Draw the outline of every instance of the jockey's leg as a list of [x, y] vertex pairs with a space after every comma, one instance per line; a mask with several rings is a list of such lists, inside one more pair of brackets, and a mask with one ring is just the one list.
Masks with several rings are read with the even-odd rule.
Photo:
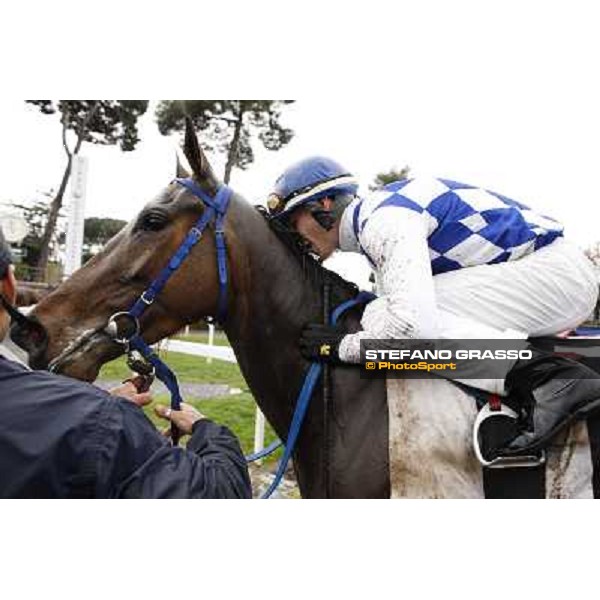
[[498, 337], [508, 337], [505, 330], [516, 330], [529, 337], [555, 334], [576, 327], [592, 313], [598, 296], [598, 278], [590, 262], [578, 248], [564, 239], [558, 239], [554, 243], [518, 260], [492, 265], [482, 265], [442, 274], [434, 277], [437, 306], [440, 312], [439, 325], [443, 338], [478, 337], [474, 335], [461, 335], [470, 323], [474, 331], [487, 331], [481, 326], [487, 326], [498, 331]]
[[[439, 309], [439, 323], [440, 337], [448, 339], [476, 338], [515, 338], [554, 334], [576, 327], [592, 313], [598, 296], [597, 277], [589, 261], [578, 248], [562, 239], [517, 261], [469, 268], [435, 277], [436, 298]], [[501, 393], [503, 382], [509, 395], [516, 398], [527, 411], [526, 430], [501, 452], [528, 452], [542, 445], [566, 422], [575, 416], [583, 416], [600, 405], [600, 382], [596, 374], [583, 365], [567, 359], [536, 352], [532, 361], [516, 361], [508, 370], [505, 382], [498, 380], [464, 380], [471, 385]], [[470, 328], [472, 335], [465, 335]]]

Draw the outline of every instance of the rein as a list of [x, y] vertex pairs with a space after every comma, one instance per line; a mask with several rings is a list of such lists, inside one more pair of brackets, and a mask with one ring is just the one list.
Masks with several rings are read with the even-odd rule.
[[[208, 195], [196, 182], [189, 178], [183, 179], [178, 178], [174, 181], [187, 189], [202, 201], [206, 209], [195, 225], [191, 228], [183, 242], [160, 274], [139, 297], [129, 311], [117, 313], [110, 317], [106, 331], [110, 333], [115, 341], [124, 345], [129, 357], [129, 365], [139, 372], [148, 371], [132, 353], [136, 350], [146, 363], [152, 366], [157, 378], [164, 383], [171, 395], [171, 410], [179, 410], [182, 400], [176, 376], [171, 370], [152, 350], [140, 335], [139, 319], [147, 308], [152, 304], [171, 276], [182, 264], [201, 237], [210, 222], [215, 219], [215, 237], [219, 286], [217, 317], [218, 322], [223, 323], [226, 317], [228, 276], [227, 271], [227, 253], [223, 225], [232, 193], [229, 187], [220, 185], [214, 198]], [[283, 454], [275, 478], [262, 498], [269, 498], [278, 486], [282, 479], [296, 444], [315, 387], [324, 368], [321, 363], [313, 362], [308, 371], [299, 394]], [[368, 292], [360, 292], [356, 297], [337, 306], [329, 318], [331, 325], [335, 325], [342, 314], [354, 306], [367, 303], [373, 299], [374, 295]], [[247, 463], [266, 456], [280, 446], [282, 442], [276, 441], [263, 451], [247, 457]], [[178, 429], [172, 423], [171, 434], [173, 445], [177, 445], [179, 437]], [[119, 322], [125, 321], [125, 330], [120, 330]], [[328, 300], [324, 309], [329, 313]]]
[[[146, 310], [151, 306], [170, 278], [182, 264], [200, 239], [208, 226], [215, 219], [215, 237], [219, 286], [219, 293], [217, 309], [217, 320], [222, 323], [226, 319], [228, 274], [227, 270], [227, 256], [223, 225], [229, 205], [232, 192], [227, 186], [220, 185], [214, 197], [209, 196], [192, 178], [176, 178], [175, 182], [184, 187], [201, 200], [205, 207], [203, 213], [187, 234], [184, 240], [158, 276], [139, 297], [128, 311], [116, 313], [110, 317], [105, 331], [117, 342], [124, 346], [128, 355], [129, 366], [134, 370], [144, 375], [154, 374], [169, 390], [171, 397], [171, 410], [179, 410], [182, 400], [177, 379], [174, 373], [150, 347], [141, 336], [139, 320]], [[180, 433], [172, 422], [171, 427], [172, 444], [177, 446]]]
[[[295, 447], [315, 387], [322, 373], [324, 365], [319, 362], [312, 362], [306, 375], [295, 408], [287, 438], [283, 455], [279, 463], [276, 476], [262, 498], [267, 500], [280, 484]], [[331, 314], [328, 322], [332, 325], [336, 325], [340, 317], [348, 310], [360, 304], [366, 304], [374, 299], [375, 295], [370, 292], [362, 291], [353, 298], [344, 302], [336, 307]], [[276, 449], [278, 445], [272, 444], [260, 457], [265, 455]]]
[[[129, 310], [115, 313], [109, 318], [106, 326], [84, 332], [49, 365], [49, 370], [56, 371], [68, 356], [91, 340], [97, 333], [106, 333], [115, 342], [124, 346], [130, 368], [143, 376], [156, 376], [169, 390], [171, 397], [171, 410], [179, 410], [182, 400], [176, 375], [143, 339], [139, 321], [144, 312], [152, 305], [170, 278], [181, 265], [201, 238], [208, 225], [214, 220], [219, 290], [216, 321], [223, 323], [227, 313], [227, 287], [228, 283], [227, 252], [223, 226], [233, 190], [224, 185], [220, 185], [215, 196], [211, 197], [192, 178], [176, 178], [175, 182], [184, 187], [201, 200], [205, 207], [202, 215], [191, 228], [175, 253], [157, 277], [137, 299]], [[269, 498], [280, 483], [293, 452], [315, 387], [324, 369], [324, 364], [314, 361], [309, 368], [300, 391], [287, 437], [284, 451], [275, 478], [261, 498]], [[340, 317], [352, 307], [370, 302], [375, 296], [368, 292], [360, 292], [353, 298], [337, 306], [329, 317], [329, 304], [326, 298], [324, 309], [326, 319], [334, 326]], [[246, 457], [248, 463], [268, 455], [280, 446], [281, 442], [277, 440], [268, 447], [257, 453]], [[180, 433], [171, 422], [171, 437], [173, 445], [178, 445]], [[329, 382], [326, 373], [324, 394], [329, 395]], [[323, 443], [328, 444], [327, 438]]]

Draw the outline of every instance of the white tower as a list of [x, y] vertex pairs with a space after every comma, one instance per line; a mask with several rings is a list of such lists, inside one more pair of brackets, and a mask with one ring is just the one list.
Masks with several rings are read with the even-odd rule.
[[69, 276], [81, 266], [82, 262], [82, 255], [84, 231], [85, 193], [86, 193], [87, 173], [88, 163], [87, 158], [76, 155], [73, 158], [71, 170], [70, 195], [70, 200], [68, 210], [68, 218], [66, 238], [66, 253], [64, 274], [65, 278]]

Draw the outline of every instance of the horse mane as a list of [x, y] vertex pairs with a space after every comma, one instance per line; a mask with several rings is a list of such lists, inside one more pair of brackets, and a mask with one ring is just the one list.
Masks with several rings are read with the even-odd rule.
[[332, 302], [334, 306], [356, 295], [359, 290], [355, 284], [348, 281], [333, 271], [324, 267], [310, 251], [309, 247], [300, 235], [280, 220], [272, 218], [263, 206], [255, 207], [263, 217], [274, 234], [301, 264], [304, 275], [317, 287], [321, 289], [328, 283]]

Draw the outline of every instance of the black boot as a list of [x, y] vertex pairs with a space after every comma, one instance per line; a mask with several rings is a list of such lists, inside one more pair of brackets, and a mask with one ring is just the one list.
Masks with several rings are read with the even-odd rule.
[[518, 425], [521, 432], [505, 446], [497, 450], [496, 454], [501, 456], [522, 455], [535, 453], [544, 447], [554, 435], [574, 421], [585, 418], [600, 409], [600, 375], [588, 367], [570, 359], [532, 349], [533, 358], [529, 360], [519, 360], [513, 367], [506, 378], [507, 402], [519, 415]]

